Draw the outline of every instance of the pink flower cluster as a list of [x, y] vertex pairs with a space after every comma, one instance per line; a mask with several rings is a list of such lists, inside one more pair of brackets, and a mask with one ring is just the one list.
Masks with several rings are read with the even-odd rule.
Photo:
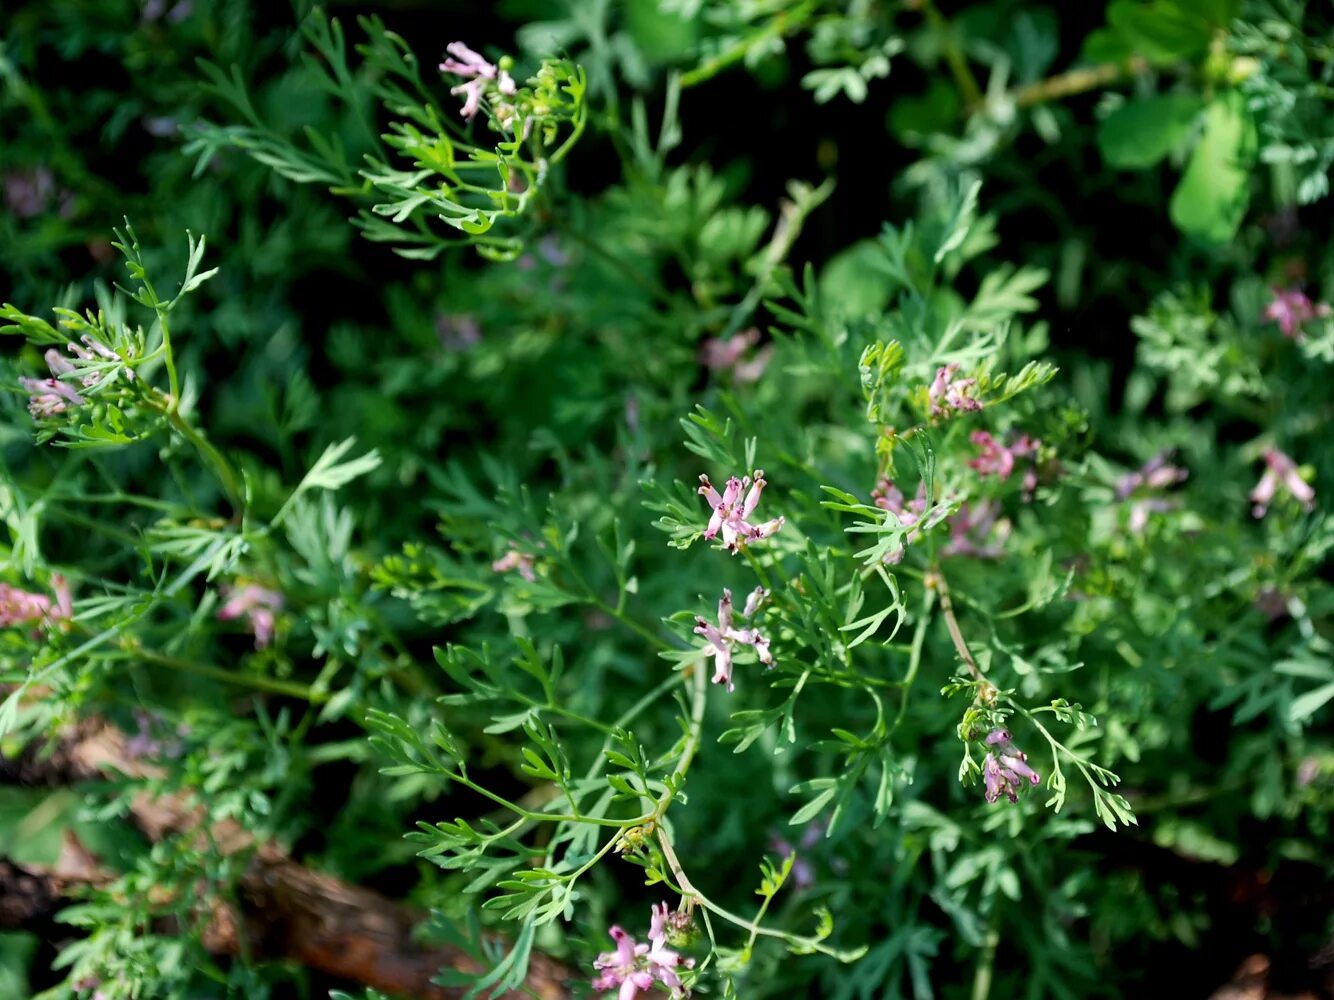
[[[76, 365], [54, 348], [45, 351], [44, 358], [52, 377], [45, 379], [20, 378], [19, 382], [30, 395], [28, 410], [36, 420], [61, 414], [71, 406], [82, 406], [86, 400], [64, 376], [76, 371]], [[90, 362], [101, 360], [124, 362], [122, 357], [88, 335], [83, 335], [83, 346], [73, 343], [66, 344], [68, 351], [81, 361]], [[79, 378], [80, 385], [90, 389], [101, 381], [103, 372], [91, 369]], [[135, 377], [133, 370], [127, 367], [125, 373], [127, 379], [133, 381]]]
[[592, 981], [592, 989], [601, 992], [618, 991], [618, 1000], [634, 1000], [641, 991], [650, 991], [656, 981], [670, 990], [673, 999], [689, 996], [677, 972], [679, 968], [693, 968], [694, 959], [684, 958], [667, 946], [668, 930], [681, 930], [681, 915], [670, 914], [666, 902], [652, 907], [649, 943], [638, 943], [619, 926], [613, 925], [608, 932], [615, 943], [616, 950], [600, 954], [593, 966], [600, 973]]
[[994, 803], [1003, 795], [1013, 802], [1017, 802], [1017, 790], [1025, 781], [1034, 786], [1040, 782], [1040, 776], [1027, 763], [1026, 754], [1014, 747], [1011, 734], [1008, 730], [998, 728], [990, 732], [985, 738], [985, 742], [991, 749], [987, 754], [982, 768], [985, 787], [984, 798], [989, 803]]
[[1270, 505], [1281, 488], [1287, 492], [1309, 512], [1314, 509], [1315, 492], [1312, 486], [1303, 479], [1295, 462], [1287, 455], [1273, 448], [1266, 448], [1263, 454], [1266, 468], [1261, 478], [1250, 494], [1253, 515], [1257, 518], [1264, 517]]
[[1287, 289], [1273, 288], [1274, 297], [1262, 312], [1262, 319], [1277, 323], [1283, 335], [1292, 339], [1302, 339], [1304, 324], [1315, 318], [1323, 318], [1331, 315], [1331, 307], [1325, 303], [1315, 303], [1299, 289]]
[[951, 411], [977, 411], [983, 409], [983, 404], [971, 396], [971, 392], [976, 386], [976, 378], [954, 379], [960, 365], [953, 363], [937, 369], [936, 375], [928, 391], [931, 416], [936, 417], [944, 417]]
[[756, 469], [752, 483], [751, 477], [729, 478], [722, 494], [717, 493], [706, 474], [700, 476], [701, 485], [696, 492], [705, 497], [713, 512], [703, 536], [712, 540], [721, 530], [725, 547], [735, 556], [747, 541], [766, 538], [780, 530], [786, 521], [781, 516], [759, 524], [753, 524], [748, 520], [758, 504], [765, 483], [763, 470]]
[[973, 503], [963, 503], [949, 520], [950, 538], [941, 551], [942, 556], [965, 556], [990, 559], [1000, 558], [1004, 553], [1004, 545], [1012, 532], [1012, 524], [1008, 519], [1000, 516], [1002, 508], [998, 502], [987, 498]]
[[767, 344], [754, 352], [753, 356], [743, 360], [744, 356], [759, 343], [760, 331], [753, 327], [724, 340], [717, 338], [708, 338], [701, 344], [698, 357], [700, 363], [714, 373], [730, 372], [732, 380], [737, 383], [748, 383], [757, 381], [762, 375], [771, 360], [774, 349], [773, 344]]
[[906, 502], [903, 494], [887, 477], [881, 477], [871, 495], [875, 505], [893, 514], [901, 526], [910, 529], [898, 548], [887, 553], [884, 559], [885, 563], [896, 564], [902, 560], [907, 545], [914, 541], [921, 529], [920, 520], [926, 509], [927, 503], [925, 482], [921, 483], [915, 499]]
[[1163, 513], [1176, 509], [1177, 503], [1154, 495], [1188, 478], [1189, 472], [1170, 463], [1171, 450], [1164, 450], [1144, 464], [1140, 469], [1121, 477], [1116, 486], [1115, 493], [1118, 500], [1131, 500], [1128, 527], [1133, 534], [1142, 536], [1147, 526], [1150, 513]]
[[511, 96], [516, 93], [516, 84], [508, 72], [489, 62], [462, 42], [454, 42], [445, 47], [449, 57], [439, 65], [440, 71], [464, 78], [467, 82], [453, 87], [450, 92], [454, 95], [464, 95], [465, 101], [461, 111], [463, 117], [470, 120], [479, 109], [483, 98], [492, 87], [502, 95]]
[[255, 640], [255, 649], [263, 649], [271, 643], [275, 632], [276, 614], [284, 605], [284, 599], [281, 593], [253, 584], [248, 584], [239, 588], [223, 588], [227, 599], [215, 616], [222, 621], [245, 617]]
[[491, 567], [494, 572], [503, 573], [516, 570], [523, 579], [529, 582], [533, 582], [537, 579], [534, 568], [535, 562], [534, 555], [520, 550], [512, 543], [507, 552], [501, 557], [492, 562]]
[[1014, 443], [1008, 446], [996, 440], [989, 432], [978, 430], [971, 433], [971, 441], [981, 449], [977, 458], [970, 460], [968, 464], [982, 476], [995, 475], [1002, 481], [1008, 479], [1015, 469], [1019, 458], [1034, 458], [1025, 469], [1023, 479], [1023, 491], [1026, 498], [1030, 498], [1037, 487], [1037, 472], [1035, 461], [1042, 441], [1023, 434]]
[[[726, 685], [728, 692], [733, 691], [733, 647], [739, 644], [753, 647], [761, 663], [770, 668], [774, 663], [769, 641], [756, 629], [737, 629], [733, 627], [734, 613], [731, 591], [724, 588], [718, 607], [718, 625], [713, 625], [701, 616], [697, 616], [694, 632], [707, 640], [706, 651], [713, 655], [715, 665], [713, 683]], [[751, 618], [768, 595], [763, 587], [757, 587], [748, 597], [741, 616], [746, 619]]]
[[72, 612], [72, 601], [70, 589], [64, 577], [54, 573], [51, 578], [54, 600], [46, 595], [29, 592], [0, 582], [0, 627], [33, 624], [53, 624], [57, 621], [70, 619]]

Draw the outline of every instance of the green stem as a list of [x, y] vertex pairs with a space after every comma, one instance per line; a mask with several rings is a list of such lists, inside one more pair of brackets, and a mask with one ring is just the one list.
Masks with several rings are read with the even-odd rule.
[[1149, 63], [1142, 56], [1133, 56], [1126, 60], [1073, 70], [1037, 82], [1021, 88], [1013, 93], [1012, 97], [1017, 107], [1028, 107], [1082, 93], [1108, 85], [1123, 78], [1143, 74], [1149, 70]]
[[744, 59], [750, 50], [775, 38], [781, 38], [799, 28], [814, 15], [817, 8], [816, 0], [809, 0], [790, 11], [783, 11], [776, 14], [768, 24], [737, 42], [722, 52], [680, 77], [680, 85], [682, 90], [707, 81], [723, 70]]
[[244, 494], [237, 475], [221, 452], [183, 418], [178, 409], [179, 402], [174, 393], [164, 411], [171, 426], [189, 442], [212, 469], [219, 480], [235, 513], [240, 514], [245, 510]]
[[211, 665], [202, 664], [150, 650], [140, 648], [131, 650], [130, 655], [137, 659], [183, 671], [229, 684], [248, 687], [265, 692], [287, 696], [318, 704], [327, 701], [329, 695], [314, 691], [308, 686], [266, 677], [241, 674]]
[[906, 715], [910, 691], [920, 667], [926, 633], [931, 619], [931, 612], [936, 596], [936, 590], [926, 587], [920, 618], [912, 640], [909, 665], [903, 684], [900, 707], [891, 729], [891, 734], [898, 729]]
[[960, 658], [975, 680], [983, 681], [983, 675], [967, 646], [955, 616], [948, 586], [937, 565], [926, 577], [927, 586], [936, 589], [939, 594], [943, 616], [952, 641]]
[[936, 8], [932, 0], [923, 0], [922, 9], [928, 22], [939, 37], [947, 64], [963, 96], [965, 105], [971, 108], [979, 105], [982, 100], [982, 92], [977, 81], [967, 63], [966, 58], [958, 42], [953, 26]]
[[976, 967], [971, 995], [971, 1000], [988, 1000], [994, 971], [996, 955], [1000, 937], [999, 922], [1000, 898], [995, 896], [986, 934]]

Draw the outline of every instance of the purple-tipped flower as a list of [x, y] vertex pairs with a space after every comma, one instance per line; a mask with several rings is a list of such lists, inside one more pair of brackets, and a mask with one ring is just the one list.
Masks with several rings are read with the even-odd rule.
[[770, 835], [770, 847], [781, 856], [795, 855], [790, 874], [794, 887], [799, 890], [808, 888], [815, 883], [815, 871], [809, 861], [802, 857], [801, 851], [808, 851], [816, 846], [825, 835], [826, 826], [822, 821], [816, 820], [807, 824], [796, 848], [784, 838], [776, 834]]
[[[28, 410], [36, 420], [63, 414], [70, 408], [84, 405], [86, 400], [65, 377], [77, 370], [78, 366], [55, 348], [49, 348], [43, 356], [52, 377], [45, 379], [19, 378], [20, 384], [30, 395]], [[67, 344], [68, 351], [80, 361], [91, 364], [103, 360], [124, 363], [124, 358], [88, 335], [83, 335], [83, 346], [71, 342]], [[86, 370], [78, 380], [83, 387], [90, 388], [100, 383], [104, 372], [96, 369]], [[126, 365], [124, 372], [127, 380], [134, 381], [134, 371]]]
[[964, 503], [949, 521], [950, 537], [942, 552], [944, 556], [971, 556], [977, 558], [999, 558], [1004, 552], [1004, 545], [1013, 529], [1009, 519], [999, 517], [1002, 508], [996, 501], [984, 499], [973, 503]]
[[501, 573], [517, 570], [519, 574], [525, 581], [533, 582], [537, 579], [534, 569], [535, 557], [530, 553], [520, 551], [517, 547], [512, 544], [504, 555], [493, 562], [491, 567], [494, 572]]
[[1313, 487], [1303, 479], [1295, 462], [1287, 455], [1273, 448], [1266, 448], [1263, 454], [1266, 468], [1260, 480], [1250, 494], [1255, 518], [1264, 517], [1270, 504], [1280, 489], [1284, 489], [1309, 512], [1314, 508], [1315, 493]]
[[20, 378], [19, 382], [23, 389], [29, 393], [28, 410], [34, 419], [42, 419], [65, 413], [70, 406], [82, 406], [86, 400], [72, 386], [57, 378], [42, 379]]
[[[980, 476], [995, 475], [1003, 481], [1015, 471], [1017, 460], [1027, 457], [1036, 458], [1041, 441], [1022, 434], [1012, 445], [1006, 446], [986, 431], [978, 430], [971, 433], [971, 441], [981, 449], [980, 454], [968, 463]], [[1030, 462], [1024, 473], [1023, 485], [1025, 497], [1030, 498], [1037, 485], [1037, 471]]]
[[735, 383], [757, 382], [770, 362], [773, 352], [773, 344], [766, 344], [748, 358], [744, 356], [759, 343], [760, 331], [752, 327], [725, 340], [718, 338], [708, 338], [700, 346], [698, 357], [701, 364], [715, 373], [729, 372]]
[[908, 545], [916, 538], [920, 531], [919, 523], [927, 507], [926, 484], [922, 482], [915, 498], [906, 502], [903, 494], [889, 478], [882, 477], [871, 493], [873, 504], [893, 514], [901, 526], [909, 529], [899, 547], [886, 553], [883, 561], [894, 565], [901, 561]]
[[1003, 795], [1013, 802], [1018, 800], [1017, 789], [1027, 782], [1031, 785], [1038, 785], [1041, 776], [1027, 764], [1026, 754], [1014, 747], [1010, 731], [1003, 729], [994, 729], [983, 740], [990, 749], [985, 758], [982, 769], [985, 787], [984, 798], [989, 803], [994, 803]]
[[1331, 314], [1331, 307], [1325, 303], [1315, 303], [1299, 289], [1281, 289], [1276, 287], [1272, 289], [1274, 297], [1262, 312], [1262, 319], [1277, 323], [1283, 335], [1292, 339], [1301, 339], [1303, 334], [1303, 325], [1312, 319], [1326, 317]]
[[753, 482], [751, 477], [729, 478], [722, 495], [713, 487], [707, 475], [700, 475], [701, 485], [696, 492], [705, 497], [713, 512], [703, 537], [711, 540], [721, 531], [725, 547], [735, 556], [746, 542], [768, 537], [781, 529], [785, 521], [781, 516], [759, 524], [753, 524], [749, 519], [758, 504], [765, 482], [762, 470], [756, 469]]
[[713, 683], [725, 684], [729, 692], [734, 691], [733, 674], [733, 647], [737, 644], [752, 646], [762, 664], [771, 668], [774, 662], [768, 639], [754, 629], [733, 629], [734, 610], [730, 589], [724, 589], [718, 608], [718, 625], [714, 625], [697, 615], [694, 633], [703, 636], [707, 642], [706, 650], [714, 657], [714, 668]]
[[928, 391], [931, 415], [935, 417], [945, 417], [949, 411], [976, 411], [982, 409], [982, 403], [970, 395], [976, 384], [976, 378], [954, 379], [960, 365], [952, 363], [937, 369], [936, 375]]
[[224, 595], [228, 598], [215, 616], [222, 621], [245, 617], [255, 640], [255, 649], [263, 649], [271, 643], [275, 632], [276, 614], [284, 605], [284, 599], [281, 593], [253, 584], [248, 584], [239, 588], [224, 588]]
[[593, 966], [600, 974], [592, 980], [592, 989], [601, 992], [618, 991], [618, 1000], [633, 1000], [642, 991], [650, 991], [656, 981], [668, 988], [675, 999], [688, 996], [676, 970], [694, 967], [693, 959], [684, 959], [667, 945], [668, 933], [679, 924], [669, 912], [666, 903], [653, 907], [648, 944], [638, 943], [616, 924], [609, 928], [609, 934], [615, 943], [616, 950], [600, 954]]
[[475, 317], [467, 314], [445, 314], [437, 317], [435, 325], [437, 337], [441, 347], [448, 353], [463, 353], [480, 343], [483, 339], [481, 326]]
[[56, 193], [55, 179], [50, 169], [43, 165], [33, 169], [14, 171], [6, 175], [3, 182], [4, 201], [10, 212], [16, 217], [21, 219], [34, 217], [46, 211]]
[[54, 599], [45, 595], [28, 592], [0, 582], [0, 627], [41, 623], [50, 625], [70, 618], [72, 614], [72, 601], [70, 589], [64, 577], [54, 573], [51, 578]]
[[446, 50], [449, 55], [440, 65], [440, 71], [464, 78], [467, 82], [451, 88], [451, 95], [464, 95], [465, 101], [460, 113], [466, 119], [471, 119], [477, 112], [486, 93], [493, 88], [503, 95], [510, 96], [516, 93], [517, 87], [509, 73], [490, 62], [462, 42], [455, 42], [448, 45]]
[[1116, 484], [1115, 493], [1118, 500], [1131, 500], [1128, 526], [1132, 534], [1141, 535], [1145, 531], [1150, 513], [1164, 513], [1176, 509], [1177, 504], [1170, 500], [1153, 495], [1185, 480], [1189, 475], [1187, 470], [1169, 463], [1172, 453], [1170, 449], [1160, 452], [1137, 470], [1121, 477]]
[[761, 586], [757, 586], [748, 596], [742, 613], [743, 617], [749, 619], [756, 613], [769, 596], [769, 591]]

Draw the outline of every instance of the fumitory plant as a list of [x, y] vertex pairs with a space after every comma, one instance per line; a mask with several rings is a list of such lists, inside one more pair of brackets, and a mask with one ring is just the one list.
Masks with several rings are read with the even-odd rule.
[[0, 23], [0, 162], [4, 435], [0, 455], [0, 985], [44, 1000], [237, 997], [1085, 997], [1161, 989], [1160, 966], [1205, 996], [1241, 966], [1276, 990], [1330, 989], [1334, 670], [1331, 666], [1329, 368], [1334, 359], [1329, 12], [1291, 0], [1114, 0], [1069, 11], [1021, 0], [517, 2], [473, 12], [395, 4], [340, 21], [336, 4], [22, 3]]

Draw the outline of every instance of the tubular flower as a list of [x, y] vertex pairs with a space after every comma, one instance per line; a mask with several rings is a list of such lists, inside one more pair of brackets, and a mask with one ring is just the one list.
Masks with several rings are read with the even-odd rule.
[[1001, 557], [1004, 553], [1004, 545], [1013, 529], [1009, 519], [999, 517], [1001, 509], [999, 504], [989, 498], [971, 503], [964, 503], [949, 521], [950, 539], [941, 552], [945, 557], [958, 555], [992, 559]]
[[56, 573], [50, 578], [55, 600], [45, 595], [33, 593], [0, 582], [0, 627], [37, 623], [53, 624], [58, 621], [70, 619], [72, 612], [72, 602], [70, 590], [64, 577]]
[[763, 636], [755, 629], [733, 629], [733, 604], [730, 589], [724, 589], [718, 608], [718, 625], [714, 625], [697, 615], [694, 633], [703, 636], [707, 642], [706, 650], [713, 655], [715, 664], [712, 682], [725, 684], [729, 693], [735, 689], [732, 678], [733, 666], [733, 648], [737, 643], [754, 647], [759, 660], [767, 667], [772, 667], [774, 663], [768, 639]]
[[[1007, 446], [998, 441], [989, 432], [978, 430], [971, 433], [971, 441], [981, 449], [980, 454], [967, 463], [982, 476], [995, 475], [1003, 481], [1015, 471], [1017, 459], [1027, 457], [1036, 458], [1041, 441], [1022, 434], [1012, 445]], [[1037, 485], [1037, 473], [1031, 462], [1024, 474], [1023, 483], [1026, 498], [1030, 497]]]
[[1273, 448], [1268, 448], [1262, 453], [1267, 468], [1250, 495], [1253, 506], [1252, 512], [1255, 518], [1262, 518], [1281, 487], [1298, 500], [1308, 512], [1314, 508], [1315, 493], [1312, 486], [1303, 479], [1295, 462], [1287, 455]]
[[533, 582], [537, 579], [534, 569], [535, 557], [529, 553], [522, 552], [516, 547], [512, 545], [506, 554], [492, 562], [491, 567], [494, 572], [501, 573], [517, 570], [522, 578], [529, 582]]
[[984, 741], [991, 749], [987, 754], [982, 768], [985, 787], [984, 800], [993, 804], [1003, 795], [1013, 802], [1018, 802], [1017, 790], [1025, 781], [1034, 786], [1040, 782], [1040, 775], [1028, 765], [1026, 754], [1014, 747], [1010, 731], [1003, 729], [995, 729], [986, 736]]
[[714, 373], [730, 372], [734, 381], [739, 383], [755, 382], [761, 377], [773, 355], [773, 344], [768, 344], [760, 348], [749, 359], [743, 360], [744, 356], [759, 343], [760, 331], [753, 327], [724, 340], [717, 338], [709, 338], [702, 343], [698, 353], [699, 362]]
[[1120, 478], [1115, 488], [1115, 494], [1118, 500], [1131, 500], [1128, 526], [1132, 534], [1139, 535], [1144, 534], [1150, 513], [1165, 513], [1176, 509], [1177, 504], [1173, 501], [1150, 495], [1183, 481], [1190, 475], [1186, 469], [1170, 464], [1171, 450], [1164, 450], [1144, 464], [1141, 468]]
[[901, 526], [910, 529], [904, 537], [902, 543], [898, 548], [890, 550], [884, 557], [885, 563], [896, 564], [901, 561], [908, 545], [915, 540], [921, 529], [919, 522], [927, 508], [926, 487], [925, 482], [921, 483], [915, 499], [905, 502], [904, 496], [890, 479], [882, 477], [878, 482], [871, 495], [875, 505], [893, 514]]
[[619, 926], [613, 925], [608, 932], [615, 943], [616, 950], [600, 954], [593, 966], [600, 974], [592, 980], [592, 988], [598, 992], [618, 991], [618, 1000], [633, 1000], [642, 991], [650, 991], [656, 981], [669, 989], [674, 999], [688, 996], [676, 969], [694, 967], [693, 959], [684, 959], [675, 951], [667, 947], [668, 929], [676, 923], [668, 912], [667, 903], [653, 906], [649, 943], [638, 943]]
[[1283, 335], [1292, 339], [1301, 339], [1303, 334], [1303, 325], [1312, 319], [1326, 317], [1331, 314], [1331, 307], [1325, 303], [1316, 304], [1299, 289], [1287, 289], [1273, 288], [1274, 297], [1262, 312], [1262, 319], [1277, 323]]
[[281, 593], [253, 584], [248, 584], [239, 588], [225, 588], [226, 601], [216, 614], [219, 620], [231, 620], [244, 616], [255, 639], [255, 649], [263, 649], [271, 643], [274, 635], [276, 619], [275, 612], [283, 607], [284, 601]]
[[516, 93], [516, 85], [509, 73], [488, 61], [462, 42], [454, 42], [445, 47], [449, 56], [439, 67], [442, 72], [461, 77], [468, 81], [451, 89], [451, 94], [464, 96], [465, 102], [460, 112], [465, 119], [471, 119], [479, 108], [483, 97], [493, 84], [500, 94], [510, 96]]
[[950, 411], [976, 411], [982, 409], [982, 403], [969, 394], [976, 385], [976, 380], [972, 378], [953, 379], [960, 367], [957, 363], [938, 368], [934, 379], [928, 391], [931, 415], [935, 417], [944, 417]]
[[725, 547], [735, 556], [745, 542], [768, 537], [783, 527], [785, 522], [782, 516], [756, 525], [748, 520], [758, 504], [765, 483], [763, 470], [756, 469], [753, 482], [751, 477], [729, 478], [722, 495], [713, 487], [707, 475], [700, 475], [701, 486], [696, 491], [706, 498], [713, 512], [703, 537], [711, 540], [721, 531]]

